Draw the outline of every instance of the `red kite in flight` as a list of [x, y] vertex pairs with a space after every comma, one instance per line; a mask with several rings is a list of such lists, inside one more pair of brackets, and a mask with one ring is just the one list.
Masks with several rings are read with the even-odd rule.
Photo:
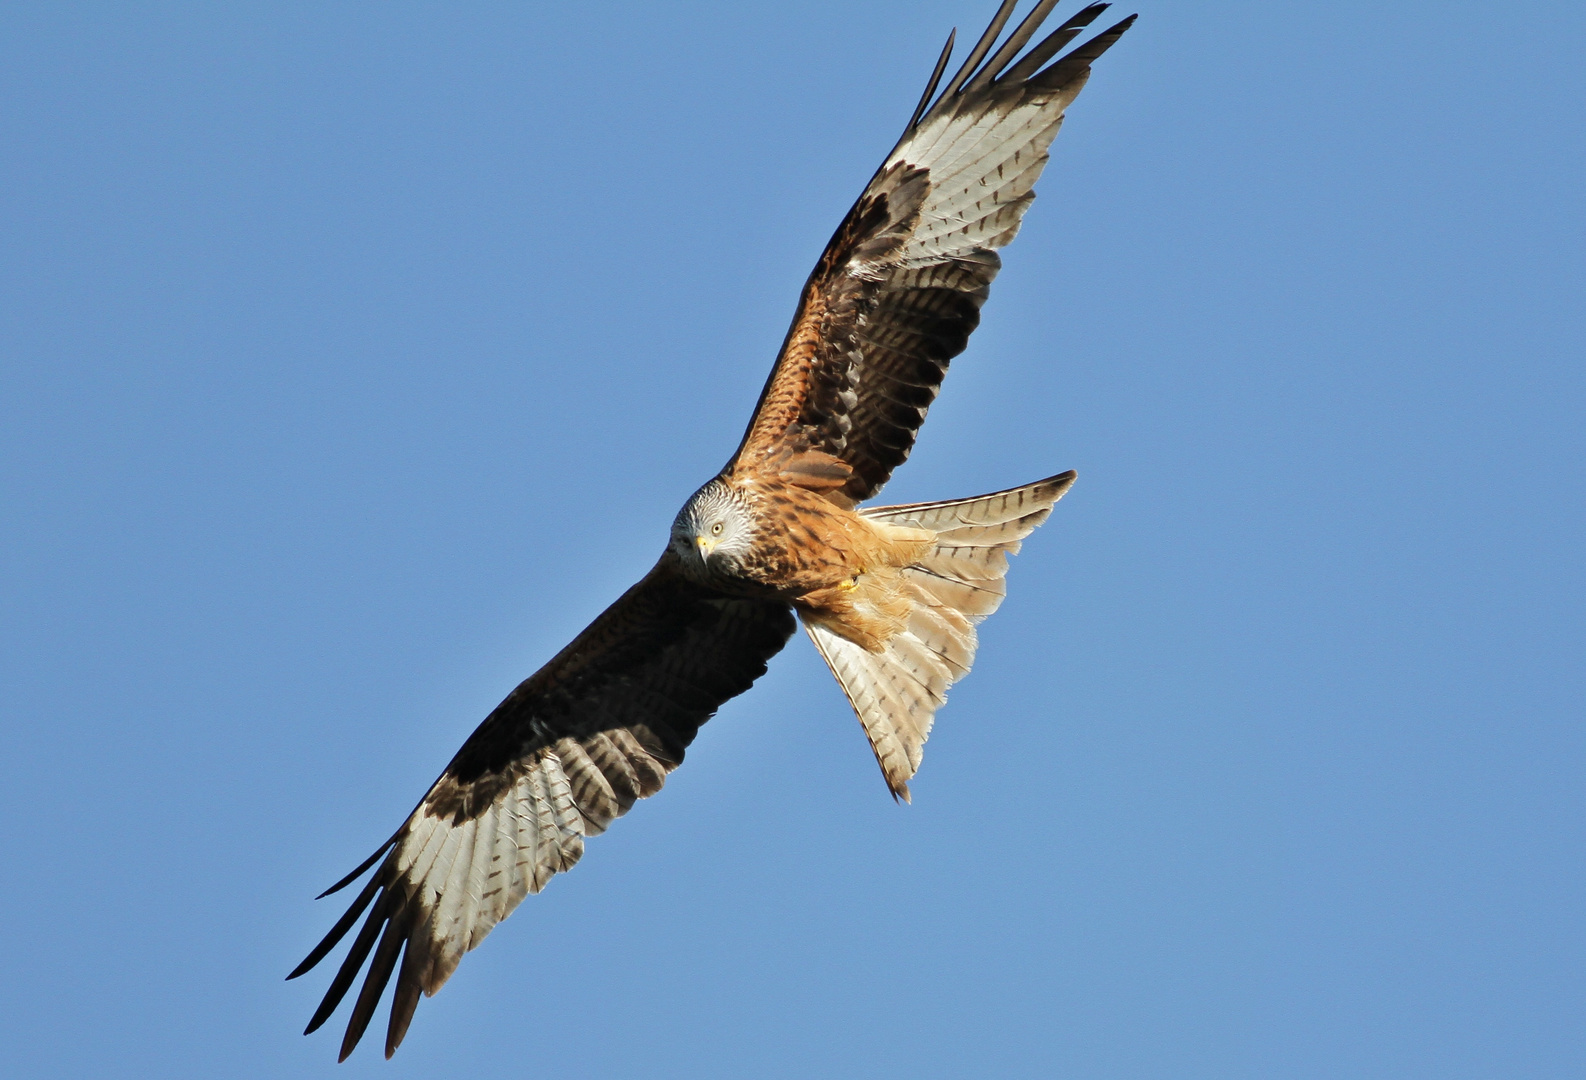
[[907, 456], [952, 358], [964, 350], [1000, 264], [996, 251], [1014, 238], [1067, 107], [1086, 83], [1092, 63], [1127, 30], [1133, 15], [1060, 57], [1056, 55], [1109, 5], [1092, 3], [1021, 55], [1057, 0], [1041, 0], [999, 47], [996, 43], [1017, 1], [1006, 0], [964, 64], [941, 86], [954, 39], [950, 36], [905, 132], [843, 220], [804, 287], [790, 330], [737, 451], [727, 465], [682, 506], [657, 565], [546, 665], [511, 692], [471, 735], [395, 836], [328, 892], [336, 892], [379, 864], [353, 904], [290, 978], [314, 968], [368, 911], [307, 1032], [323, 1025], [369, 962], [340, 1051], [344, 1060], [363, 1036], [392, 973], [397, 976], [385, 1045], [389, 1057], [407, 1032], [421, 992], [434, 995], [458, 965], [520, 901], [579, 860], [586, 841], [662, 786], [703, 723], [727, 700], [747, 690], [801, 622], [852, 703], [892, 794], [905, 800], [933, 719], [950, 685], [968, 673], [976, 648], [976, 626], [1004, 597], [1007, 559], [1070, 486], [1072, 471], [989, 496], [861, 510]]

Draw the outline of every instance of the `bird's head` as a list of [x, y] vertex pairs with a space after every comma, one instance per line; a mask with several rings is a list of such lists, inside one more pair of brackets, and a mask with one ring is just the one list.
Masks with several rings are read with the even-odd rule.
[[717, 477], [705, 485], [686, 502], [674, 521], [671, 532], [670, 546], [687, 567], [702, 575], [732, 575], [741, 568], [750, 550], [753, 531], [751, 516], [741, 494]]

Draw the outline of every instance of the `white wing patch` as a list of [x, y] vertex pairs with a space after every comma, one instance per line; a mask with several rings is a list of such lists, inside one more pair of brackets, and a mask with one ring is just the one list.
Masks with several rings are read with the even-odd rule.
[[410, 939], [404, 965], [417, 964], [425, 994], [433, 994], [452, 974], [464, 953], [476, 947], [528, 894], [540, 892], [555, 873], [571, 868], [582, 857], [586, 823], [574, 802], [570, 782], [557, 754], [546, 751], [480, 816], [458, 823], [431, 814], [427, 802], [414, 813], [393, 855], [400, 888], [406, 886], [409, 905], [415, 905], [420, 917]]
[[895, 150], [884, 168], [900, 162], [927, 169], [931, 188], [920, 210], [919, 224], [900, 254], [903, 267], [923, 266], [1006, 245], [1016, 235], [1025, 210], [1034, 197], [1033, 188], [1048, 160], [1048, 150], [1061, 125], [1065, 109], [1084, 85], [1084, 74], [1057, 91], [1026, 89], [1023, 95], [982, 115], [950, 109], [928, 120]]

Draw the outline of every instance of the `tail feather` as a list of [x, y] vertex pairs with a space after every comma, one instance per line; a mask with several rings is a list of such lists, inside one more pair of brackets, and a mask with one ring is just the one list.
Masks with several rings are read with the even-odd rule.
[[1031, 525], [1031, 530], [1049, 514], [1051, 508], [1073, 483], [1076, 473], [1070, 471], [1023, 486], [986, 495], [960, 499], [872, 508], [860, 511], [864, 516], [896, 525], [906, 525], [941, 532], [963, 526], [997, 525], [1020, 518], [1038, 515], [1040, 519]]
[[870, 653], [821, 625], [805, 621], [804, 628], [831, 669], [860, 719], [876, 759], [894, 795], [908, 801], [907, 779], [916, 771], [928, 731], [922, 732], [916, 727], [905, 704], [894, 698], [888, 681]]
[[1000, 577], [979, 579], [970, 581], [918, 567], [910, 567], [903, 572], [916, 590], [930, 597], [945, 610], [964, 617], [980, 619], [994, 612], [1005, 596], [1005, 581]]
[[1072, 484], [1075, 474], [1071, 471], [1026, 486], [973, 498], [863, 510], [864, 516], [888, 525], [930, 530], [937, 536], [933, 546], [902, 571], [912, 609], [905, 628], [874, 653], [824, 626], [806, 619], [804, 626], [852, 704], [894, 797], [909, 801], [908, 780], [917, 772], [937, 708], [945, 703], [948, 688], [970, 671], [978, 643], [974, 625], [995, 611], [1005, 596], [1006, 558], [1019, 550], [1021, 540], [1047, 519], [1054, 504]]
[[997, 547], [1009, 543], [1017, 545], [1018, 541], [1046, 519], [1050, 511], [1046, 509], [996, 524], [967, 525], [941, 530], [937, 533], [939, 541], [962, 547]]

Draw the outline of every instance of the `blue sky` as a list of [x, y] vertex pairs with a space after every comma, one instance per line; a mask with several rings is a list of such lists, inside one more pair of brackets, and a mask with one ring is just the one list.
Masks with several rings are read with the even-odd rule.
[[1583, 1009], [1582, 447], [1584, 16], [1575, 4], [1149, 4], [1077, 102], [977, 332], [886, 500], [970, 495], [1076, 467], [1080, 481], [1019, 557], [975, 669], [940, 716], [909, 807], [894, 806], [838, 688], [802, 637], [702, 732], [683, 768], [467, 958], [389, 1064], [371, 1044], [337, 1068], [338, 1029], [300, 1037], [326, 976], [281, 980], [341, 910], [311, 898], [388, 836], [480, 717], [651, 564], [678, 504], [731, 453], [818, 249], [906, 120], [946, 30], [979, 31], [990, 0], [775, 5], [281, 5], [9, 6], [0, 19], [0, 805], [8, 815], [0, 912], [11, 931], [0, 1003], [0, 1070], [9, 1076], [643, 1075], [661, 1077], [1578, 1077], [1586, 1067]]

